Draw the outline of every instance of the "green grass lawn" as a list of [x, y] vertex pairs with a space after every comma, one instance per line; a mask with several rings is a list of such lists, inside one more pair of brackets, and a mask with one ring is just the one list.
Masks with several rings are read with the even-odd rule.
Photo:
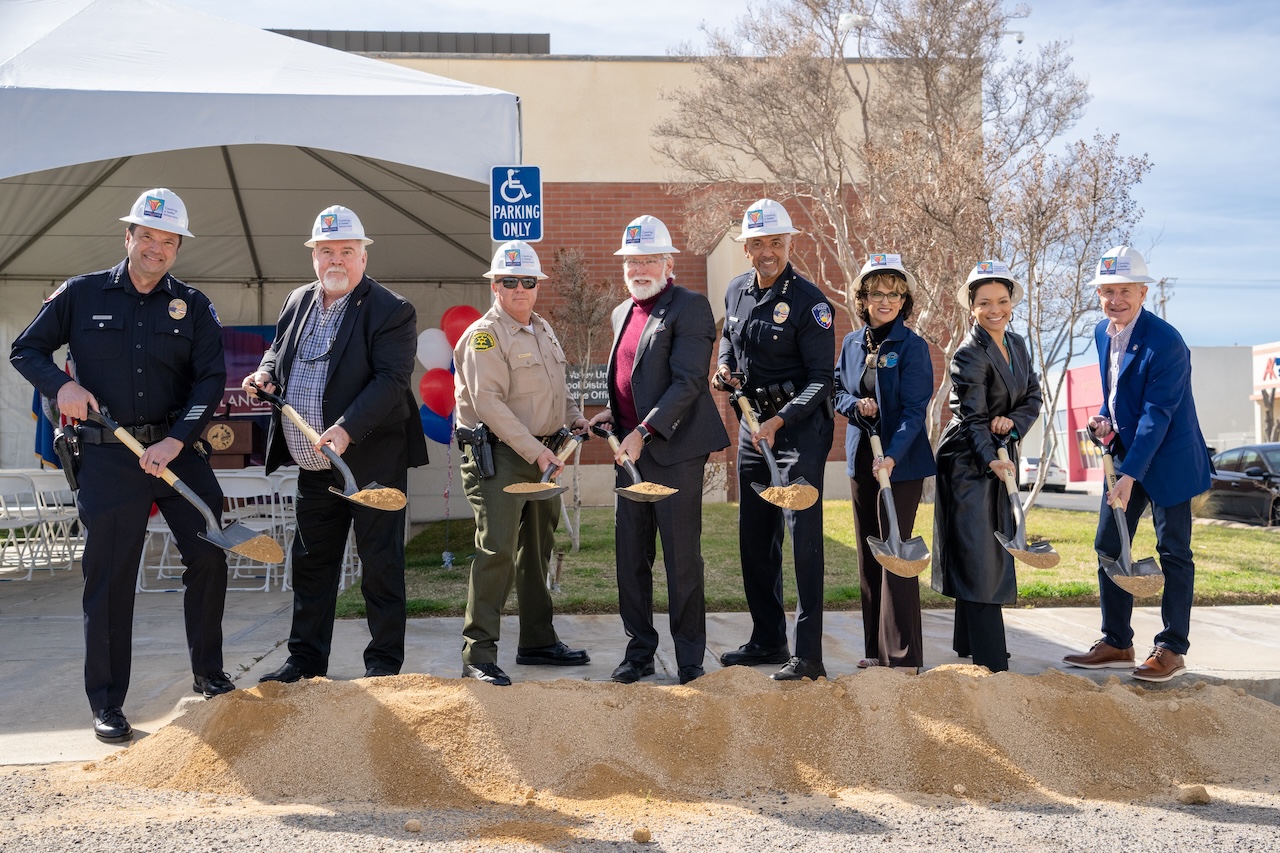
[[[1192, 540], [1197, 565], [1196, 604], [1280, 603], [1280, 536], [1265, 529], [1244, 529], [1197, 525]], [[1048, 539], [1063, 558], [1056, 568], [1041, 571], [1018, 563], [1019, 606], [1089, 605], [1097, 602], [1096, 558], [1093, 548], [1095, 514], [1036, 508], [1028, 515], [1028, 537]], [[406, 573], [410, 616], [462, 615], [466, 599], [466, 575], [473, 550], [474, 522], [466, 518], [430, 523], [408, 544]], [[564, 552], [560, 560], [560, 589], [553, 593], [557, 613], [617, 613], [612, 508], [583, 509], [581, 549], [570, 554], [569, 538], [562, 525], [556, 537]], [[708, 611], [745, 611], [737, 541], [737, 504], [705, 504], [702, 547], [706, 570], [706, 597]], [[825, 501], [826, 608], [835, 610], [857, 608], [860, 597], [851, 505], [848, 501]], [[1135, 558], [1155, 555], [1154, 532], [1149, 518], [1143, 520], [1133, 547]], [[339, 617], [363, 616], [363, 601], [357, 586], [344, 591], [338, 602]], [[784, 592], [789, 608], [796, 602], [789, 542], [784, 545]], [[922, 606], [948, 607], [952, 601], [930, 590], [928, 569], [921, 577]], [[665, 610], [667, 598], [660, 548], [655, 570], [655, 609]], [[920, 508], [915, 532], [932, 543], [932, 506], [924, 503]], [[442, 554], [446, 549], [454, 555], [452, 568], [443, 567]]]

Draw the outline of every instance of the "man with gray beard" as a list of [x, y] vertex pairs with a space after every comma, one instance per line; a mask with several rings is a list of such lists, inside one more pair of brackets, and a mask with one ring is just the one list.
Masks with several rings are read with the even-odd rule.
[[620, 463], [624, 457], [634, 462], [645, 480], [679, 489], [674, 495], [653, 503], [616, 500], [616, 554], [620, 613], [629, 641], [624, 659], [611, 675], [615, 682], [630, 683], [655, 672], [654, 658], [659, 638], [653, 624], [653, 564], [656, 556], [655, 535], [661, 536], [669, 597], [669, 617], [680, 683], [685, 684], [703, 675], [706, 640], [703, 561], [700, 546], [704, 470], [709, 454], [729, 446], [728, 436], [709, 390], [708, 378], [716, 333], [711, 307], [706, 297], [674, 284], [674, 249], [668, 229], [660, 220], [646, 214], [625, 227], [621, 249], [613, 254], [624, 257], [623, 276], [631, 296], [612, 312], [614, 339], [608, 370], [610, 406], [591, 420], [591, 424], [611, 423], [621, 439], [616, 470], [618, 486], [633, 485]]
[[299, 466], [296, 502], [297, 530], [292, 546], [293, 618], [286, 664], [258, 680], [286, 682], [327, 675], [339, 578], [349, 532], [353, 530], [363, 570], [361, 582], [371, 639], [364, 652], [365, 678], [399, 674], [403, 663], [406, 616], [404, 539], [407, 508], [391, 511], [357, 505], [329, 490], [344, 483], [320, 449], [328, 444], [348, 465], [357, 483], [378, 483], [404, 492], [408, 468], [427, 464], [425, 437], [410, 386], [417, 342], [416, 311], [407, 300], [365, 275], [368, 239], [355, 212], [335, 204], [317, 215], [309, 242], [317, 280], [290, 293], [281, 310], [274, 339], [256, 371], [243, 379], [242, 386], [251, 394], [256, 386], [281, 396], [321, 435], [314, 445], [293, 422], [274, 411], [268, 437], [266, 472], [294, 462]]

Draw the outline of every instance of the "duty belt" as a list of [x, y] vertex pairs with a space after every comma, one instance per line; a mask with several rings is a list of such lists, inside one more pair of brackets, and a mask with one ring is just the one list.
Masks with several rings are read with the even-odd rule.
[[[122, 426], [123, 429], [144, 445], [153, 444], [162, 440], [169, 435], [170, 428], [169, 424], [148, 424], [137, 426]], [[100, 445], [104, 444], [121, 443], [113, 431], [91, 424], [81, 423], [78, 427], [79, 439], [85, 444]]]

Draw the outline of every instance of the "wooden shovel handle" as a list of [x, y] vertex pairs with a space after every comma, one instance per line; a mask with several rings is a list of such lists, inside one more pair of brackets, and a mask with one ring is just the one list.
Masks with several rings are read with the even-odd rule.
[[[1110, 496], [1114, 490], [1117, 480], [1117, 478], [1111, 453], [1104, 451], [1102, 458], [1102, 462], [1106, 481], [1107, 495]], [[1115, 507], [1123, 511], [1125, 508], [1124, 502], [1122, 501]]]
[[[1018, 491], [1017, 485], [1014, 477], [1011, 472], [1006, 471], [1001, 477], [1008, 491], [1011, 495]], [[997, 450], [998, 459], [1003, 462], [1007, 462], [1011, 461], [1007, 451], [1005, 447], [1001, 446]]]
[[306, 422], [306, 421], [290, 404], [282, 404], [281, 410], [303, 433], [313, 445], [318, 444], [320, 440], [320, 434]]
[[744, 396], [738, 396], [737, 403], [747, 423], [750, 433], [754, 435], [759, 432], [760, 426], [757, 416], [749, 400]]
[[[882, 443], [878, 434], [873, 433], [869, 435], [873, 456], [873, 461], [884, 456]], [[888, 472], [881, 468], [877, 473], [877, 479], [881, 487], [885, 489], [891, 489], [891, 484]]]

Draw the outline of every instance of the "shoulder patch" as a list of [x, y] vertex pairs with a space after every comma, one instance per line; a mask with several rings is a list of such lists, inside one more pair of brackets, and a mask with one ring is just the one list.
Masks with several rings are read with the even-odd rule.
[[69, 282], [64, 281], [53, 293], [43, 300], [44, 304], [50, 302], [65, 291], [68, 287]]
[[215, 323], [220, 327], [221, 327], [220, 319], [217, 314], [216, 310], [211, 301], [209, 304], [209, 310], [212, 317]]
[[812, 313], [816, 321], [825, 329], [831, 329], [833, 322], [833, 315], [830, 307], [827, 303], [823, 302], [813, 306]]
[[490, 333], [485, 331], [476, 331], [472, 336], [470, 344], [473, 351], [482, 352], [496, 347], [496, 341]]

